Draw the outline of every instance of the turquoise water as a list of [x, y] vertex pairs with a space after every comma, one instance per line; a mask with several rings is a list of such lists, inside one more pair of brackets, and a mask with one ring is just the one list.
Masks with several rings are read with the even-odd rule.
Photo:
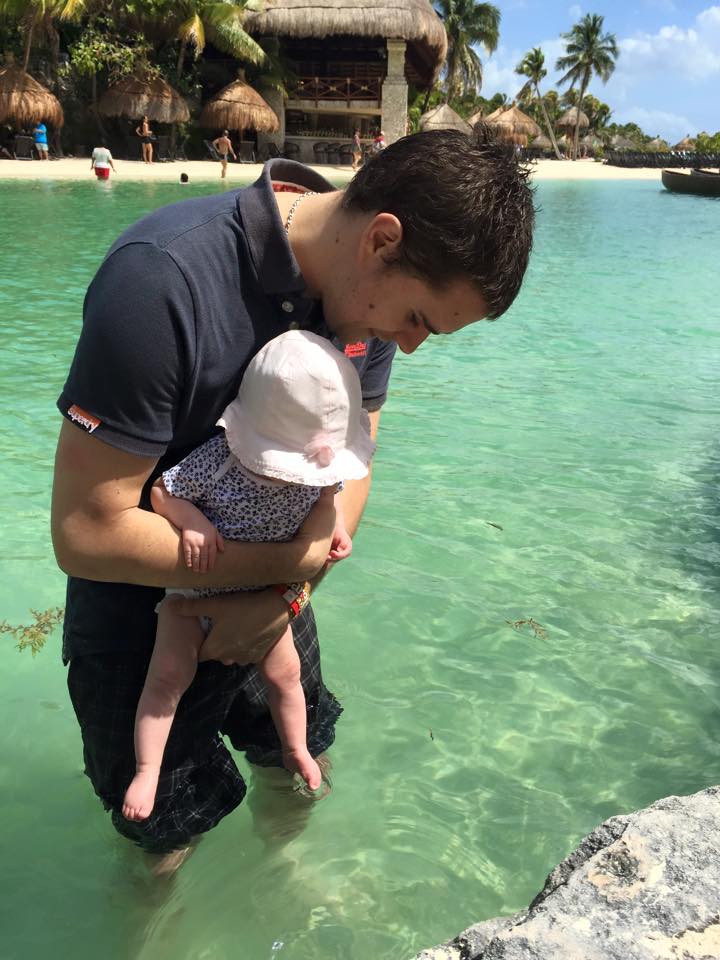
[[[717, 244], [720, 202], [667, 194], [654, 182], [542, 183], [536, 250], [526, 286], [508, 317], [423, 346], [413, 358], [400, 357], [383, 419], [372, 501], [351, 562], [340, 565], [317, 599], [327, 680], [346, 705], [333, 752], [335, 792], [314, 808], [304, 832], [282, 839], [266, 803], [245, 804], [206, 838], [171, 884], [152, 881], [136, 852], [116, 837], [82, 773], [80, 741], [66, 696], [57, 634], [35, 659], [0, 634], [0, 792], [2, 811], [1, 960], [52, 957], [94, 960], [404, 960], [477, 920], [516, 910], [537, 892], [550, 868], [597, 822], [670, 793], [688, 793], [720, 781], [718, 632], [720, 555]], [[0, 434], [2, 617], [14, 623], [63, 600], [63, 580], [53, 563], [47, 532], [51, 466], [59, 420], [54, 405], [77, 335], [84, 289], [113, 236], [145, 211], [217, 185], [117, 184], [0, 184], [5, 236], [0, 268], [2, 430]]]

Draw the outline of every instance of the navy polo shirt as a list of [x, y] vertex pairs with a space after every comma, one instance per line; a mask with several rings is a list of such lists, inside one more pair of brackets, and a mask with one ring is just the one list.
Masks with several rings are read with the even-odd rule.
[[[85, 297], [82, 329], [68, 378], [58, 401], [61, 414], [102, 441], [133, 454], [158, 458], [158, 465], [146, 488], [143, 504], [147, 506], [147, 490], [156, 476], [218, 431], [215, 424], [227, 404], [235, 397], [248, 362], [266, 342], [295, 325], [333, 339], [324, 321], [321, 303], [305, 297], [305, 284], [289, 244], [274, 198], [273, 183], [325, 193], [335, 188], [320, 175], [294, 161], [276, 160], [267, 163], [260, 178], [247, 188], [167, 206], [140, 220], [117, 239], [94, 278]], [[63, 654], [66, 659], [82, 654], [151, 646], [154, 639], [154, 606], [159, 595], [156, 589], [69, 578]], [[360, 376], [365, 408], [379, 410], [385, 399], [395, 345], [374, 339], [345, 347]]]

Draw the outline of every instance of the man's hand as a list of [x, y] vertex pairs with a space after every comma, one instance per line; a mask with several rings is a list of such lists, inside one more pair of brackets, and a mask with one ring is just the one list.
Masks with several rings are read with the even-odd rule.
[[259, 662], [283, 634], [290, 621], [290, 609], [277, 591], [269, 590], [237, 593], [198, 599], [186, 599], [174, 598], [168, 601], [175, 612], [183, 616], [200, 617], [210, 617], [214, 626], [200, 650], [199, 661], [218, 660], [226, 665], [255, 663]]

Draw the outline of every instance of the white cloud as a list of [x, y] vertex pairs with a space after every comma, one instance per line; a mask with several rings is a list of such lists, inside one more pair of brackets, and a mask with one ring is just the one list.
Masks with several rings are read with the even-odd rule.
[[696, 129], [696, 124], [685, 116], [659, 110], [646, 109], [642, 107], [626, 107], [617, 111], [612, 117], [613, 121], [621, 124], [633, 122], [639, 125], [644, 132], [652, 136], [659, 134], [664, 138], [674, 142], [678, 141], [690, 133], [691, 135]]
[[704, 81], [709, 77], [720, 73], [720, 6], [713, 6], [703, 11], [697, 16], [694, 27], [684, 29], [675, 25], [663, 26], [655, 33], [638, 32], [619, 41], [621, 54], [615, 74], [617, 80], [627, 80], [637, 77], [647, 78], [650, 74], [670, 75], [695, 82]]

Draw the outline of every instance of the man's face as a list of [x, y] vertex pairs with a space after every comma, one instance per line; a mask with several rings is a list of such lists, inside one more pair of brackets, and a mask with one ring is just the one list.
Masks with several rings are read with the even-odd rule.
[[431, 335], [449, 334], [486, 317], [488, 310], [483, 298], [468, 281], [455, 281], [448, 287], [441, 290], [427, 282], [415, 278], [395, 267], [383, 264], [377, 269], [368, 271], [356, 278], [355, 282], [344, 289], [334, 289], [323, 298], [325, 317], [329, 326], [342, 342], [349, 343], [374, 337], [387, 341], [395, 341], [402, 352], [410, 355]]

